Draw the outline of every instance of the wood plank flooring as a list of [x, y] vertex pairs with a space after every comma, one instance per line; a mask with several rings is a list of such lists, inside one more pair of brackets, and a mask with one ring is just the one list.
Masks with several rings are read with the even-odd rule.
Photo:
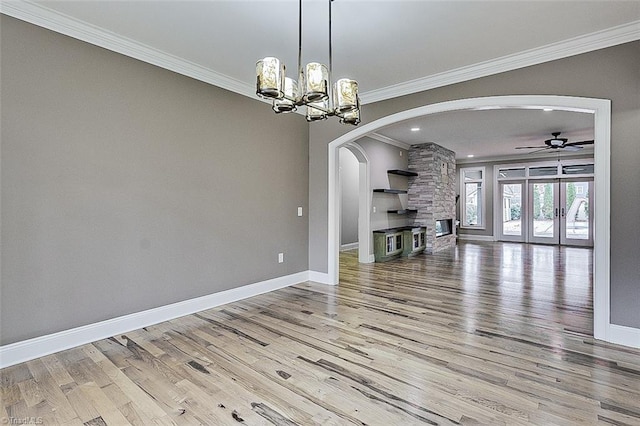
[[1, 424], [140, 425], [166, 424], [245, 425], [455, 425], [459, 424], [506, 425], [580, 425], [585, 424], [640, 425], [640, 351], [592, 340], [592, 253], [591, 249], [496, 243], [460, 243], [454, 250], [381, 264], [359, 265], [355, 253], [341, 254], [341, 278], [339, 287], [305, 283], [79, 347], [1, 370], [2, 394]]

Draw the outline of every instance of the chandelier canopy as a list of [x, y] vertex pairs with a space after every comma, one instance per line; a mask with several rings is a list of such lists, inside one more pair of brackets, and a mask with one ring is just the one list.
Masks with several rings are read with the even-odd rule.
[[332, 70], [331, 4], [333, 0], [329, 0], [329, 67], [317, 62], [308, 63], [303, 69], [301, 65], [302, 49], [302, 0], [299, 0], [298, 81], [286, 77], [284, 64], [276, 57], [266, 57], [258, 61], [256, 65], [256, 94], [263, 98], [272, 100], [274, 113], [287, 113], [296, 111], [298, 106], [306, 106], [306, 119], [310, 122], [324, 120], [331, 116], [337, 116], [341, 123], [355, 125], [360, 124], [360, 101], [358, 95], [358, 81], [346, 78], [339, 79], [331, 86], [330, 81]]

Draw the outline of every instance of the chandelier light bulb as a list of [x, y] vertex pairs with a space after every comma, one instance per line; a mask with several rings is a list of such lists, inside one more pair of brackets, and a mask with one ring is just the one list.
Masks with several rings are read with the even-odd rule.
[[256, 69], [257, 79], [256, 94], [262, 97], [270, 99], [277, 98], [281, 98], [284, 96], [284, 92], [285, 66], [276, 57], [266, 57], [256, 63]]
[[320, 121], [327, 119], [328, 101], [327, 99], [321, 101], [308, 103], [307, 106], [306, 118], [308, 122]]
[[333, 103], [335, 114], [342, 114], [358, 108], [358, 83], [354, 80], [344, 78], [334, 82], [333, 95]]
[[298, 98], [298, 85], [296, 81], [290, 78], [285, 77], [284, 88], [284, 95], [282, 99], [275, 99], [273, 102], [273, 110], [277, 113], [284, 113], [293, 112], [297, 110], [296, 102]]
[[312, 62], [306, 65], [306, 71], [304, 75], [304, 85], [303, 100], [306, 102], [315, 102], [326, 99], [328, 98], [329, 74], [327, 67], [320, 63]]
[[340, 118], [340, 123], [343, 124], [348, 124], [356, 126], [357, 125], [361, 122], [360, 117], [360, 110], [361, 109], [357, 108], [343, 114], [339, 116]]

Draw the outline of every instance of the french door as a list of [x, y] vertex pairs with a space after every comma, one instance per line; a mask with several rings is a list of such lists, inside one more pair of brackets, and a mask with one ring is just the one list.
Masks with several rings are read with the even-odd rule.
[[527, 242], [527, 202], [525, 193], [526, 189], [525, 181], [521, 180], [519, 181], [499, 181], [499, 193], [501, 197], [501, 223], [499, 231], [499, 240], [504, 241]]
[[528, 186], [528, 241], [533, 243], [593, 246], [593, 219], [590, 213], [593, 197], [593, 179], [553, 179], [551, 180], [530, 180]]
[[560, 244], [567, 245], [593, 246], [593, 179], [577, 179], [573, 180], [563, 179], [560, 182], [560, 219], [561, 223]]

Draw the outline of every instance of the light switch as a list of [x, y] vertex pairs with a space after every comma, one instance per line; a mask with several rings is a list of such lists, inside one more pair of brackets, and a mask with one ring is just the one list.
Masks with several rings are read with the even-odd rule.
[[302, 207], [298, 207], [297, 214], [300, 217], [304, 216], [303, 215], [303, 209]]

